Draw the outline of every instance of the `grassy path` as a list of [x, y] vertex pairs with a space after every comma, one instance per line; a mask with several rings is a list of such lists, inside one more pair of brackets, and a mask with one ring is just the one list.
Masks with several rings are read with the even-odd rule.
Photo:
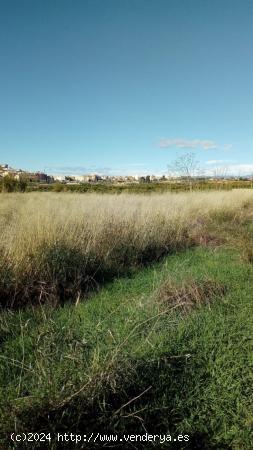
[[[92, 432], [131, 433], [187, 434], [191, 437], [189, 443], [165, 444], [154, 447], [139, 443], [136, 448], [208, 449], [252, 449], [253, 442], [253, 266], [240, 260], [240, 255], [235, 251], [223, 248], [214, 250], [199, 248], [168, 257], [165, 261], [137, 273], [131, 278], [121, 278], [105, 287], [89, 301], [80, 302], [77, 306], [69, 305], [53, 310], [43, 309], [1, 314], [0, 414], [2, 431], [7, 439], [15, 424], [17, 430]], [[157, 289], [168, 277], [179, 285], [187, 280], [194, 280], [200, 284], [207, 278], [227, 287], [225, 296], [214, 295], [210, 304], [195, 308], [187, 314], [167, 303], [163, 304], [157, 300]], [[9, 448], [44, 448], [34, 444]], [[62, 448], [51, 443], [49, 448]], [[123, 448], [135, 448], [126, 444]], [[101, 442], [96, 448], [102, 448]]]

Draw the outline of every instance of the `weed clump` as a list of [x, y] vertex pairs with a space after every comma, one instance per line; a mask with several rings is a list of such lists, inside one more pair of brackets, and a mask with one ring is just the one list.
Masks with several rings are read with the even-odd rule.
[[171, 278], [167, 278], [155, 292], [155, 297], [163, 306], [170, 307], [173, 309], [177, 308], [184, 313], [190, 312], [192, 309], [197, 308], [203, 305], [209, 305], [215, 297], [220, 297], [225, 295], [227, 290], [226, 286], [219, 282], [213, 280], [207, 279], [202, 280], [186, 279], [180, 283], [176, 283]]
[[248, 230], [244, 230], [237, 238], [235, 242], [236, 247], [238, 248], [240, 252], [241, 258], [244, 262], [253, 263], [253, 244], [252, 233]]

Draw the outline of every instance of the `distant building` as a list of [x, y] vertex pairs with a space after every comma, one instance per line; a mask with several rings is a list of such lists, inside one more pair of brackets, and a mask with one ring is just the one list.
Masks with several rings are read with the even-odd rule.
[[41, 172], [37, 172], [33, 173], [26, 173], [27, 177], [28, 178], [30, 182], [48, 183], [50, 183], [54, 182], [54, 177]]
[[66, 180], [65, 181], [65, 176], [61, 175], [55, 175], [54, 178], [55, 181], [60, 182], [65, 182]]
[[96, 174], [84, 174], [86, 175], [82, 175], [82, 182], [95, 182], [102, 181], [103, 179], [100, 175]]

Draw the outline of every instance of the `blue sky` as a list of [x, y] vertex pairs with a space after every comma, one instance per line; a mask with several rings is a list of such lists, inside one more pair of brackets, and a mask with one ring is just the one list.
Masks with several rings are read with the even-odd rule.
[[82, 173], [86, 172], [123, 173], [166, 173], [166, 166], [179, 155], [193, 151], [202, 165], [210, 170], [214, 167], [223, 166], [239, 173], [253, 171], [253, 143], [252, 120], [253, 96], [253, 0], [29, 0], [0, 0], [0, 162], [5, 162], [15, 167], [43, 170], [54, 173]]

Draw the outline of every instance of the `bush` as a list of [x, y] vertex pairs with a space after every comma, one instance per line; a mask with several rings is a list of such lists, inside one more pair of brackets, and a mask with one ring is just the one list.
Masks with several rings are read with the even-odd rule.
[[11, 176], [6, 176], [2, 178], [2, 191], [7, 193], [14, 192], [18, 190], [18, 180]]

